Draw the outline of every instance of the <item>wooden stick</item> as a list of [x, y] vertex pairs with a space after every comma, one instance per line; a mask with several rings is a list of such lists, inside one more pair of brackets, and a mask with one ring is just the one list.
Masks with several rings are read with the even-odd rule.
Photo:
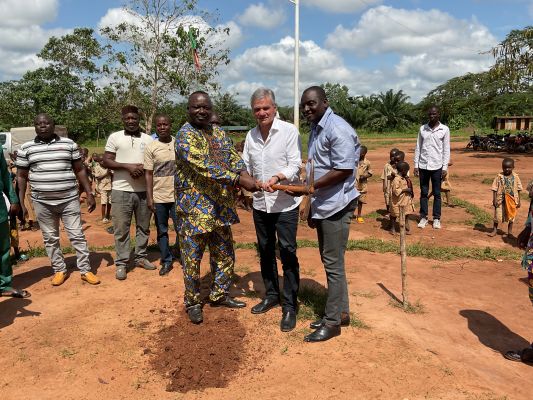
[[297, 185], [288, 185], [276, 184], [271, 186], [273, 190], [277, 190], [290, 191], [296, 193], [300, 193], [309, 194], [314, 192], [314, 188], [309, 186]]
[[400, 209], [400, 244], [401, 266], [402, 292], [402, 301], [404, 310], [409, 304], [408, 298], [407, 283], [407, 271], [406, 260], [407, 256], [406, 251], [406, 238], [405, 219], [406, 217], [405, 212], [405, 208], [403, 205]]

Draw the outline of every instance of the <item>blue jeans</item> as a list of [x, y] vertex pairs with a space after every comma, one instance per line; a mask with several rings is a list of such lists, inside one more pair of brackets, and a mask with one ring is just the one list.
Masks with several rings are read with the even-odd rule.
[[[172, 254], [169, 245], [168, 224], [169, 216], [172, 220], [177, 235], [177, 219], [175, 209], [175, 203], [155, 203], [155, 220], [157, 227], [157, 240], [161, 256], [161, 262], [163, 265], [172, 263]], [[176, 236], [176, 242], [175, 246], [179, 254], [178, 236]]]
[[428, 205], [429, 183], [431, 182], [434, 200], [433, 207], [433, 219], [440, 219], [441, 215], [441, 191], [442, 169], [434, 170], [419, 169], [419, 176], [421, 192], [420, 199], [420, 218], [427, 218], [428, 214]]

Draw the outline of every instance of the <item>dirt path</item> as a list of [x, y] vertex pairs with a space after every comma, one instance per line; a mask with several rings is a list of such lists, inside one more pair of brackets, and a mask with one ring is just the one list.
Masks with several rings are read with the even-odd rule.
[[[103, 283], [95, 288], [81, 282], [75, 270], [62, 287], [50, 287], [51, 272], [47, 258], [34, 258], [15, 269], [15, 283], [32, 291], [31, 299], [0, 299], [0, 334], [9, 349], [0, 360], [0, 398], [5, 399], [246, 399], [280, 398], [297, 399], [529, 399], [531, 367], [507, 361], [500, 355], [507, 350], [527, 346], [533, 330], [533, 319], [519, 262], [460, 260], [445, 262], [412, 257], [408, 261], [411, 300], [423, 304], [424, 314], [408, 314], [390, 305], [391, 295], [400, 296], [399, 258], [394, 254], [378, 254], [361, 251], [348, 252], [346, 264], [349, 282], [351, 308], [368, 328], [345, 327], [340, 337], [322, 344], [303, 344], [309, 321], [299, 320], [296, 330], [286, 335], [279, 331], [280, 309], [253, 317], [248, 310], [222, 310], [205, 307], [205, 324], [199, 327], [189, 324], [182, 308], [183, 285], [181, 271], [176, 267], [168, 277], [160, 278], [156, 272], [133, 270], [124, 282], [114, 280], [113, 251], [93, 253], [90, 259]], [[461, 143], [453, 143], [452, 183], [455, 195], [490, 212], [490, 186], [481, 182], [496, 175], [502, 161], [460, 151]], [[513, 249], [500, 238], [493, 238], [465, 223], [471, 217], [461, 208], [443, 209], [443, 231], [416, 230], [410, 241], [447, 246], [468, 246]], [[231, 292], [253, 305], [264, 291], [254, 250], [237, 250], [236, 272], [239, 278]], [[303, 286], [322, 288], [326, 283], [317, 248], [299, 249]], [[382, 218], [372, 217], [363, 224], [352, 224], [351, 239], [373, 237], [394, 240], [382, 227]], [[112, 239], [94, 215], [84, 215], [87, 236], [91, 246], [112, 246]], [[241, 212], [243, 222], [234, 228], [234, 239], [241, 243], [256, 240], [250, 213]], [[379, 181], [370, 182], [371, 201], [364, 211], [367, 215], [382, 208]], [[531, 157], [517, 157], [517, 169], [525, 185], [533, 176], [533, 169], [526, 167]], [[385, 148], [369, 154], [376, 176], [387, 157]], [[22, 232], [21, 244], [42, 247], [39, 232]], [[315, 232], [301, 225], [298, 238], [316, 240]], [[517, 234], [526, 214], [521, 209], [516, 226]], [[407, 158], [412, 159], [412, 149], [402, 141], [399, 145], [407, 150]], [[68, 255], [68, 264], [74, 268], [75, 258]], [[202, 272], [207, 275], [208, 265], [204, 261]]]

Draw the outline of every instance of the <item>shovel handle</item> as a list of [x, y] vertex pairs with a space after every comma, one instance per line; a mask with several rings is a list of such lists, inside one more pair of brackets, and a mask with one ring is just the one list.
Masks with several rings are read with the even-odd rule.
[[296, 193], [311, 194], [314, 192], [314, 188], [312, 187], [300, 185], [290, 185], [277, 184], [270, 186], [275, 190], [290, 191]]

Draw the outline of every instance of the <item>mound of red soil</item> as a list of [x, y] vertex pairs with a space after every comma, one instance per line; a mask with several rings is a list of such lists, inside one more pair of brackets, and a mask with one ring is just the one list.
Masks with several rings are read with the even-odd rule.
[[180, 313], [174, 324], [159, 331], [153, 341], [155, 348], [147, 351], [152, 351], [151, 363], [153, 368], [168, 379], [166, 390], [184, 392], [204, 389], [210, 387], [225, 387], [244, 361], [246, 356], [245, 347], [246, 329], [239, 321], [237, 312], [226, 309], [214, 309], [207, 306], [204, 310], [204, 322], [198, 326], [189, 322], [185, 313]]

